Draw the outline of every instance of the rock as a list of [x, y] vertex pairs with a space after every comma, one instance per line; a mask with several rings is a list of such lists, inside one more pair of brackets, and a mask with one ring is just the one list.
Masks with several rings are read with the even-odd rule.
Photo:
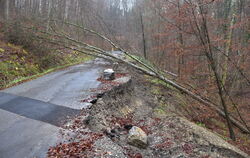
[[118, 129], [112, 129], [108, 127], [106, 130], [105, 128], [103, 133], [107, 136], [113, 140], [115, 139], [113, 138], [115, 138], [119, 139], [120, 137]]
[[123, 76], [125, 77], [118, 78], [113, 81], [120, 83], [121, 84], [129, 83], [127, 82], [131, 81], [131, 77], [129, 76]]
[[87, 125], [89, 125], [91, 119], [93, 119], [92, 116], [88, 115], [90, 116], [88, 116], [84, 119], [84, 123]]
[[117, 134], [118, 132], [118, 130], [117, 129], [113, 129], [112, 128], [111, 133], [113, 133]]
[[96, 103], [98, 99], [97, 98], [90, 101], [91, 104], [96, 104]]
[[129, 144], [136, 147], [141, 148], [146, 148], [148, 144], [147, 137], [147, 135], [141, 128], [134, 126], [129, 130], [128, 143]]
[[112, 139], [113, 138], [116, 136], [115, 133], [111, 132], [111, 129], [110, 128], [106, 128], [108, 129], [104, 130], [104, 134], [107, 136]]
[[106, 69], [105, 71], [104, 69], [103, 78], [106, 80], [114, 80], [115, 78], [115, 73], [113, 69]]

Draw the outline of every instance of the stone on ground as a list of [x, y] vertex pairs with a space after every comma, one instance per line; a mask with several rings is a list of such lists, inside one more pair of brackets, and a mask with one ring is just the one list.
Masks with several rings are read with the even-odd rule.
[[114, 80], [115, 78], [115, 73], [113, 69], [106, 69], [105, 71], [104, 69], [103, 78], [106, 80]]
[[147, 135], [141, 128], [134, 126], [129, 130], [128, 143], [129, 144], [136, 147], [141, 148], [146, 148], [148, 144], [147, 137]]

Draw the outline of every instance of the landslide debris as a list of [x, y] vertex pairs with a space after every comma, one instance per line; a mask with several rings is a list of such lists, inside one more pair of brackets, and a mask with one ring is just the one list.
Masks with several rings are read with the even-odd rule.
[[[249, 156], [243, 152], [206, 129], [195, 124], [179, 116], [172, 112], [167, 112], [163, 113], [158, 110], [160, 105], [156, 96], [150, 92], [150, 88], [141, 79], [143, 78], [133, 78], [122, 84], [115, 84], [109, 91], [102, 94], [100, 98], [88, 109], [83, 110], [82, 114], [73, 119], [67, 126], [67, 129], [79, 134], [67, 144], [58, 144], [60, 146], [52, 147], [48, 153], [48, 157], [65, 157], [69, 156], [76, 157], [89, 157], [124, 158], [172, 158], [247, 158]], [[143, 141], [138, 144], [138, 138], [136, 143], [131, 143], [130, 136], [130, 130], [134, 127], [139, 128], [143, 136]]]

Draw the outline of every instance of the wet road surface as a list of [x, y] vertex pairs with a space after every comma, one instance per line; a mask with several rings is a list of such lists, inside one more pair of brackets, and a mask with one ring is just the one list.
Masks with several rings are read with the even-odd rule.
[[92, 95], [91, 89], [97, 88], [100, 84], [97, 80], [103, 70], [106, 63], [99, 59], [96, 60], [87, 63], [70, 67], [66, 69], [51, 73], [37, 79], [0, 91], [0, 158], [21, 158], [45, 157], [49, 146], [53, 146], [61, 140], [60, 134], [61, 128], [58, 126], [69, 116], [73, 116], [80, 112], [80, 109], [87, 107], [89, 105], [80, 101]]
[[97, 88], [101, 83], [96, 80], [100, 76], [100, 72], [104, 69], [100, 66], [99, 67], [95, 61], [90, 63], [73, 66], [64, 70], [58, 71], [59, 72], [54, 72], [39, 78], [8, 89], [3, 90], [3, 92], [34, 99], [58, 105], [64, 106], [75, 109], [80, 109], [85, 108], [87, 104], [79, 101], [92, 95], [91, 89]]
[[[66, 118], [74, 116], [78, 114], [79, 114], [80, 110], [73, 109], [66, 107], [53, 104], [44, 102], [41, 101], [28, 98], [19, 96], [15, 96], [10, 94], [0, 92], [0, 109], [3, 110], [28, 118], [52, 124], [53, 125], [58, 126], [62, 125], [62, 121], [68, 119]], [[2, 118], [1, 115], [0, 118]]]

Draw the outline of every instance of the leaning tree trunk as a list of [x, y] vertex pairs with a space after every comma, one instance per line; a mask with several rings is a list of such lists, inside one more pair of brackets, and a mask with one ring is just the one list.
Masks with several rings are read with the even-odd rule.
[[[182, 85], [174, 81], [167, 78], [165, 73], [157, 69], [146, 64], [146, 63], [135, 57], [128, 52], [124, 50], [117, 45], [105, 36], [97, 32], [76, 24], [55, 20], [51, 20], [54, 22], [59, 22], [82, 29], [82, 30], [98, 37], [107, 42], [117, 50], [119, 50], [124, 53], [124, 55], [128, 57], [133, 60], [132, 62], [125, 59], [120, 58], [111, 54], [104, 50], [93, 45], [82, 42], [70, 37], [62, 32], [57, 32], [56, 29], [53, 29], [54, 33], [50, 33], [45, 31], [38, 31], [46, 36], [38, 36], [40, 38], [57, 45], [76, 51], [89, 55], [115, 61], [122, 62], [133, 68], [142, 72], [147, 75], [157, 78], [170, 85], [182, 93], [190, 97], [199, 102], [203, 105], [210, 107], [214, 109], [222, 116], [229, 119], [233, 124], [241, 130], [246, 133], [250, 133], [250, 130], [233, 117], [229, 115], [220, 109], [218, 105], [199, 95], [186, 88]], [[30, 30], [35, 30], [32, 28], [26, 28]]]

